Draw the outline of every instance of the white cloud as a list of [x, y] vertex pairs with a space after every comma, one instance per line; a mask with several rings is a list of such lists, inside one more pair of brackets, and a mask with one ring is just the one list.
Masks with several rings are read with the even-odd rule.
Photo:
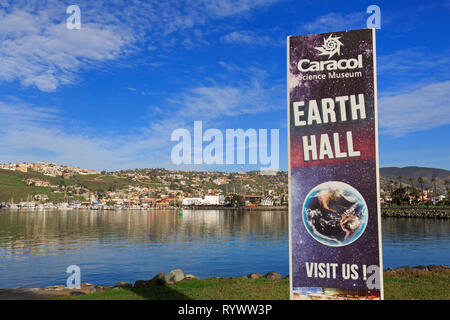
[[[225, 79], [217, 79], [211, 83], [197, 86], [187, 89], [181, 94], [169, 100], [170, 103], [179, 106], [173, 114], [167, 116], [173, 119], [185, 119], [189, 122], [196, 120], [219, 120], [224, 117], [232, 117], [281, 110], [284, 108], [284, 82], [279, 82], [269, 81], [269, 74], [264, 70], [254, 67], [247, 67], [245, 68], [219, 61], [219, 65], [226, 69], [228, 72]], [[229, 78], [240, 79], [232, 83]]]
[[12, 126], [21, 129], [37, 124], [46, 124], [59, 122], [59, 110], [55, 108], [32, 107], [28, 104], [21, 101], [17, 101], [5, 102], [0, 101], [0, 119], [2, 119], [2, 126], [0, 126], [0, 133]]
[[345, 14], [341, 13], [329, 13], [324, 15], [317, 18], [313, 21], [308, 23], [303, 24], [301, 28], [305, 31], [309, 33], [313, 33], [330, 32], [330, 30], [339, 31], [364, 28], [366, 27], [366, 17], [365, 12], [361, 11], [362, 12], [357, 12]]
[[431, 50], [423, 48], [409, 48], [396, 51], [390, 54], [377, 57], [377, 72], [380, 78], [394, 79], [384, 91], [389, 90], [394, 92], [402, 87], [409, 86], [413, 86], [417, 89], [425, 84], [439, 82], [446, 80], [450, 77], [450, 61], [449, 56], [450, 52], [435, 52]]
[[100, 170], [108, 170], [138, 167], [148, 167], [155, 163], [159, 164], [163, 161], [168, 161], [171, 152], [167, 150], [168, 139], [163, 136], [160, 131], [140, 129], [133, 133], [122, 132], [113, 136], [97, 136], [89, 132], [88, 128], [82, 132], [72, 132], [67, 125], [67, 121], [62, 112], [55, 108], [49, 108], [39, 107], [16, 100], [0, 102], [0, 116], [2, 123], [0, 130], [0, 138], [1, 162], [32, 161], [45, 161]]
[[241, 81], [224, 85], [221, 81], [190, 88], [168, 100], [168, 104], [157, 116], [152, 118], [148, 125], [129, 132], [122, 131], [108, 135], [97, 135], [94, 130], [83, 128], [82, 132], [71, 130], [69, 121], [59, 109], [32, 105], [19, 100], [0, 101], [0, 116], [2, 123], [0, 130], [0, 138], [1, 162], [16, 161], [48, 161], [100, 170], [113, 170], [129, 168], [159, 166], [171, 167], [170, 152], [173, 144], [170, 140], [171, 133], [177, 128], [185, 128], [191, 131], [195, 120], [202, 120], [205, 128], [216, 127], [226, 119], [239, 116], [273, 111], [284, 108], [283, 84], [273, 84], [266, 79], [267, 73], [254, 67], [244, 68], [220, 63], [230, 71], [241, 75]]
[[207, 44], [197, 32], [195, 39], [187, 38], [182, 32], [215, 19], [223, 19], [227, 17], [249, 13], [253, 10], [266, 7], [274, 2], [273, 0], [247, 0], [236, 2], [231, 0], [163, 1], [150, 2], [144, 1], [135, 1], [131, 4], [128, 0], [94, 1], [81, 0], [77, 3], [81, 9], [81, 30], [68, 30], [65, 25], [67, 17], [66, 10], [67, 3], [60, 0], [50, 0], [34, 1], [16, 0], [14, 1], [2, 1], [0, 15], [0, 81], [19, 81], [25, 87], [36, 87], [42, 91], [51, 92], [61, 86], [70, 84], [77, 80], [77, 76], [82, 69], [96, 67], [103, 62], [120, 58], [132, 51], [147, 48], [154, 51], [158, 46], [165, 46], [169, 34], [173, 41], [191, 47], [197, 44]]
[[254, 9], [262, 8], [277, 2], [277, 0], [242, 0], [238, 1], [226, 0], [201, 0], [197, 2], [201, 5], [199, 6], [204, 6], [206, 12], [218, 17], [224, 17], [236, 15], [245, 13], [250, 11]]
[[94, 23], [85, 23], [81, 30], [67, 30], [65, 23], [57, 23], [48, 18], [53, 11], [41, 10], [36, 13], [31, 13], [19, 8], [8, 13], [3, 13], [0, 17], [0, 81], [10, 81], [19, 80], [24, 87], [35, 86], [42, 91], [53, 91], [61, 85], [73, 83], [80, 68], [100, 62], [117, 58], [125, 45], [130, 44], [133, 40], [133, 36], [119, 32], [115, 26], [104, 26]]
[[430, 84], [423, 86], [416, 90], [410, 92], [384, 97], [379, 99], [380, 112], [380, 121], [381, 133], [394, 136], [402, 136], [412, 132], [421, 131], [444, 125], [450, 124], [450, 81], [444, 81]]
[[278, 39], [276, 40], [270, 36], [266, 34], [262, 34], [255, 31], [245, 30], [240, 31], [235, 31], [228, 34], [222, 37], [222, 40], [227, 43], [232, 44], [250, 46], [283, 45], [284, 43]]

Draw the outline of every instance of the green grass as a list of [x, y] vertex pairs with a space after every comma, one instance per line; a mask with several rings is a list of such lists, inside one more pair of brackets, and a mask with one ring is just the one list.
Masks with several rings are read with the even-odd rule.
[[289, 299], [289, 279], [275, 280], [271, 280], [263, 278], [257, 279], [243, 279], [209, 278], [200, 280], [187, 280], [171, 285], [151, 285], [144, 288], [131, 288], [111, 289], [104, 292], [74, 297], [64, 297], [59, 299], [94, 300], [244, 300], [248, 299], [253, 300], [280, 300]]
[[[241, 279], [209, 278], [201, 280], [187, 280], [171, 285], [152, 285], [144, 288], [112, 289], [102, 292], [81, 296], [58, 298], [61, 299], [90, 300], [284, 300], [289, 299], [289, 279], [271, 280], [263, 278], [257, 279]], [[414, 299], [427, 300], [450, 299], [450, 273], [448, 270], [430, 273], [399, 275], [386, 274], [384, 278], [385, 288], [385, 300], [409, 300]]]
[[5, 173], [3, 169], [0, 175], [0, 201], [10, 201], [12, 198], [16, 201], [22, 201], [27, 200], [28, 196], [33, 196], [37, 194], [45, 194], [49, 197], [50, 201], [62, 201], [64, 198], [64, 194], [53, 193], [52, 188], [45, 187], [27, 186], [22, 180], [26, 177], [32, 177], [33, 175], [26, 176], [23, 173], [19, 174], [15, 172], [13, 173]]
[[413, 300], [417, 299], [424, 300], [450, 300], [450, 272], [448, 271], [438, 271], [430, 273], [410, 273], [403, 275], [389, 275], [384, 277], [385, 293], [385, 299], [394, 300]]
[[[63, 184], [67, 186], [81, 186], [87, 188], [92, 191], [103, 192], [109, 190], [110, 188], [121, 189], [129, 185], [137, 185], [148, 186], [148, 184], [135, 182], [130, 179], [117, 177], [109, 175], [75, 175], [70, 178], [56, 177], [46, 176], [40, 173], [32, 171], [25, 173], [17, 171], [13, 171], [0, 169], [0, 201], [8, 202], [12, 199], [17, 202], [27, 200], [28, 196], [33, 196], [37, 194], [46, 194], [51, 202], [60, 202], [64, 201], [64, 193], [53, 193], [52, 188], [46, 187], [27, 186], [23, 180], [33, 178], [37, 178], [48, 181], [52, 185], [56, 185]], [[73, 200], [80, 200], [80, 197], [74, 196]]]

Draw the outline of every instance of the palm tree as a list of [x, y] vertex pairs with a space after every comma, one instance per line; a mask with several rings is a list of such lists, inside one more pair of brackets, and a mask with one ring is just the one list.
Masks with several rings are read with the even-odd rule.
[[414, 178], [411, 177], [408, 179], [411, 185], [411, 187], [414, 187]]
[[388, 188], [391, 192], [393, 189], [393, 180], [389, 180], [389, 184]]
[[398, 178], [400, 186], [400, 190], [402, 187], [402, 176], [398, 176], [397, 178]]
[[435, 196], [436, 194], [436, 179], [434, 176], [431, 180], [431, 183], [432, 181], [434, 188], [434, 192], [433, 190]]
[[415, 193], [414, 182], [414, 178], [410, 177], [409, 180], [409, 181], [411, 185], [411, 192], [413, 195], [413, 197]]
[[417, 179], [419, 184], [420, 184], [421, 188], [421, 194], [422, 198], [424, 196], [423, 183], [424, 181], [422, 177], [420, 177]]
[[400, 200], [401, 202], [401, 197], [399, 195], [400, 188], [398, 187], [399, 183], [398, 181], [394, 181], [394, 189], [392, 197], [394, 203], [399, 204]]
[[449, 190], [448, 186], [449, 182], [448, 180], [445, 180], [444, 185], [446, 186], [447, 200], [446, 202], [448, 203], [449, 197]]
[[434, 176], [432, 179], [431, 177], [431, 181], [433, 184], [434, 188], [433, 193], [433, 197], [436, 197], [437, 196], [436, 189], [436, 179]]
[[393, 199], [393, 180], [389, 180], [389, 183], [387, 189], [388, 189], [391, 200], [392, 203]]

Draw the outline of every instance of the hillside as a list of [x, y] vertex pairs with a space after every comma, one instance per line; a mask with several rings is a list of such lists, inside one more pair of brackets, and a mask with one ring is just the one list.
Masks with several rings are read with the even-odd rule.
[[[122, 191], [129, 195], [134, 194], [140, 197], [152, 197], [157, 198], [165, 194], [180, 194], [185, 198], [193, 195], [202, 196], [212, 189], [219, 190], [227, 194], [231, 192], [250, 194], [260, 194], [265, 191], [272, 190], [281, 197], [287, 198], [287, 172], [280, 172], [274, 176], [262, 176], [257, 172], [248, 172], [243, 175], [236, 173], [199, 172], [170, 171], [163, 169], [148, 169], [132, 170], [86, 175], [75, 175], [65, 178], [61, 176], [51, 177], [31, 170], [25, 173], [18, 171], [0, 169], [0, 202], [13, 200], [24, 201], [35, 195], [42, 194], [48, 196], [49, 201], [58, 202], [65, 200], [65, 196], [73, 200], [81, 200], [86, 198], [82, 194], [108, 194], [108, 192]], [[439, 194], [446, 194], [446, 181], [450, 181], [450, 171], [442, 169], [418, 167], [388, 167], [380, 169], [380, 180], [381, 188], [387, 189], [389, 185], [399, 184], [401, 175], [402, 186], [407, 186], [411, 184], [409, 179], [413, 178], [413, 186], [419, 187], [418, 178], [422, 176], [424, 189], [434, 189], [431, 179], [436, 178], [436, 188]], [[46, 181], [46, 186], [39, 186], [25, 183], [30, 179]]]
[[423, 184], [424, 188], [432, 189], [433, 185], [431, 179], [434, 178], [436, 179], [436, 185], [437, 191], [441, 192], [445, 192], [446, 188], [445, 181], [450, 181], [450, 171], [443, 169], [420, 167], [411, 166], [409, 167], [400, 168], [396, 167], [390, 167], [380, 168], [380, 180], [382, 188], [386, 188], [390, 181], [399, 181], [399, 176], [402, 176], [401, 180], [403, 185], [409, 185], [411, 184], [409, 180], [410, 178], [414, 179], [413, 183], [417, 188], [419, 185], [418, 180], [419, 176], [423, 178], [424, 182]]
[[44, 195], [52, 202], [60, 202], [65, 199], [74, 200], [84, 200], [91, 194], [109, 197], [129, 199], [134, 198], [157, 198], [180, 195], [185, 197], [206, 195], [210, 190], [217, 190], [226, 194], [232, 193], [257, 194], [270, 190], [282, 198], [287, 198], [287, 172], [281, 172], [273, 176], [260, 175], [259, 172], [248, 172], [243, 175], [238, 173], [200, 172], [170, 171], [163, 169], [141, 169], [85, 175], [73, 175], [69, 177], [58, 176], [54, 177], [30, 170], [26, 172], [15, 171], [0, 169], [0, 202], [25, 201], [37, 195]]
[[[52, 202], [59, 202], [64, 200], [65, 194], [65, 190], [70, 191], [66, 193], [73, 194], [73, 199], [80, 200], [81, 198], [75, 195], [76, 193], [80, 194], [89, 190], [95, 192], [102, 192], [109, 189], [118, 189], [130, 185], [136, 185], [138, 184], [130, 179], [106, 175], [77, 175], [70, 178], [56, 177], [46, 176], [40, 173], [31, 171], [25, 173], [17, 171], [13, 171], [0, 169], [0, 202], [4, 201], [9, 202], [11, 199], [19, 201], [29, 200], [30, 197], [39, 194], [47, 195]], [[28, 185], [23, 181], [27, 179], [36, 179], [46, 181], [51, 185], [59, 187], [45, 187]], [[74, 188], [79, 187], [78, 193]], [[58, 188], [60, 192], [53, 192]]]

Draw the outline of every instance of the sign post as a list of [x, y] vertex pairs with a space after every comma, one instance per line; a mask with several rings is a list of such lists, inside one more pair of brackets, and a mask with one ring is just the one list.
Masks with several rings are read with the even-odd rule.
[[288, 125], [289, 165], [290, 274], [291, 299], [383, 299], [382, 265], [379, 187], [378, 138], [376, 74], [375, 29], [358, 30], [288, 37]]

